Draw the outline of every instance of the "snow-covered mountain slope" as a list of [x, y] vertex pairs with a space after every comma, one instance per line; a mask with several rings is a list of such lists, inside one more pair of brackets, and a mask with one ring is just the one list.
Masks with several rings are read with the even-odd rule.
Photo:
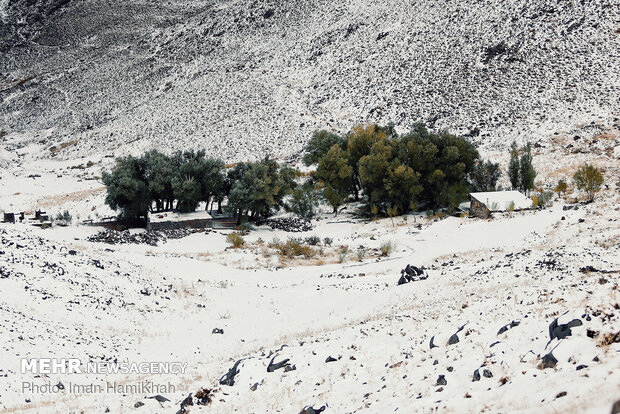
[[[487, 412], [606, 413], [618, 396], [620, 380], [620, 318], [618, 300], [620, 230], [617, 213], [618, 192], [606, 191], [595, 203], [565, 212], [560, 204], [551, 209], [498, 215], [491, 221], [452, 217], [439, 221], [420, 215], [362, 223], [345, 216], [314, 221], [315, 229], [295, 236], [332, 236], [335, 246], [349, 246], [349, 254], [340, 262], [327, 246], [322, 257], [325, 263], [287, 262], [265, 265], [259, 240], [286, 239], [286, 233], [261, 226], [248, 235], [243, 249], [227, 249], [223, 232], [194, 235], [155, 246], [102, 244], [87, 240], [98, 229], [81, 226], [43, 230], [24, 225], [0, 224], [0, 386], [1, 412], [135, 412], [135, 403], [146, 404], [136, 412], [163, 413], [176, 412], [182, 399], [204, 387], [214, 390], [210, 405], [187, 407], [191, 413], [267, 412], [299, 412], [304, 405], [328, 406], [326, 413], [369, 412]], [[77, 358], [84, 362], [183, 362], [189, 367], [184, 374], [56, 374], [39, 376], [20, 373], [20, 358]], [[134, 384], [144, 382], [175, 386], [171, 392], [118, 392], [108, 390], [107, 384]], [[428, 279], [396, 286], [400, 271], [408, 264], [425, 267]], [[396, 244], [390, 257], [357, 259], [359, 245], [371, 250], [390, 240]], [[63, 384], [66, 389], [55, 392], [24, 391], [23, 384]], [[220, 385], [220, 379], [240, 360], [231, 383]], [[103, 392], [76, 392], [74, 386], [101, 385]], [[268, 372], [269, 365], [289, 358], [288, 366]], [[563, 337], [552, 337], [554, 323], [573, 327], [559, 330]], [[162, 405], [149, 398], [158, 393], [171, 400]]]
[[39, 140], [47, 155], [49, 147], [62, 145], [61, 157], [116, 151], [120, 153], [152, 147], [168, 149], [199, 147], [230, 160], [252, 158], [266, 154], [289, 155], [299, 150], [314, 129], [326, 127], [345, 132], [357, 121], [395, 122], [402, 131], [416, 121], [470, 135], [478, 142], [501, 147], [512, 140], [542, 140], [554, 133], [567, 133], [591, 124], [603, 130], [618, 129], [619, 47], [620, 14], [614, 1], [550, 1], [498, 0], [486, 2], [443, 0], [436, 2], [404, 0], [370, 1], [212, 1], [133, 2], [80, 0], [44, 2], [8, 1], [0, 26], [0, 123], [5, 147], [13, 149]]

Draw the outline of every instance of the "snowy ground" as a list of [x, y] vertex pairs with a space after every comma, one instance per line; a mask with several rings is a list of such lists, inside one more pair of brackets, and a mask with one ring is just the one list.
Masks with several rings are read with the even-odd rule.
[[[0, 224], [0, 411], [5, 412], [176, 412], [182, 399], [204, 387], [214, 390], [209, 406], [187, 406], [188, 412], [298, 412], [305, 406], [328, 406], [327, 412], [572, 412], [605, 413], [620, 396], [620, 316], [618, 286], [620, 274], [620, 222], [617, 160], [612, 149], [599, 157], [586, 155], [607, 168], [608, 184], [595, 203], [564, 211], [559, 199], [551, 209], [498, 215], [491, 221], [455, 217], [439, 220], [421, 214], [362, 223], [346, 212], [336, 218], [326, 213], [309, 232], [292, 234], [260, 227], [247, 236], [244, 249], [228, 249], [224, 231], [200, 233], [154, 246], [93, 243], [86, 239], [100, 229], [76, 225], [43, 229], [24, 224]], [[108, 216], [99, 182], [85, 178], [97, 175], [107, 160], [99, 158], [64, 161], [31, 160], [25, 153], [20, 166], [3, 171], [0, 204], [4, 210], [31, 210], [41, 205], [52, 214], [67, 208], [82, 219]], [[20, 358], [78, 358], [82, 361], [181, 362], [189, 364], [184, 375], [21, 374]], [[334, 238], [333, 245], [311, 260], [282, 260], [265, 246], [272, 240], [315, 235]], [[174, 392], [73, 392], [72, 385], [136, 384], [142, 381], [174, 386]], [[570, 174], [573, 167], [555, 152], [535, 157], [542, 178]], [[428, 279], [399, 286], [395, 285], [406, 264], [427, 267]], [[577, 319], [581, 322], [567, 338], [550, 340], [549, 325], [559, 316], [559, 325]], [[40, 385], [62, 383], [66, 389], [53, 394], [23, 391], [24, 382]], [[220, 379], [241, 359], [233, 385], [220, 385]], [[389, 240], [396, 246], [390, 257], [377, 257], [376, 249]], [[552, 351], [558, 363], [553, 367], [541, 369], [542, 357]], [[267, 372], [268, 365], [289, 358], [289, 367]], [[159, 393], [172, 401], [161, 404], [145, 397]], [[350, 247], [342, 263], [337, 250], [343, 245]], [[360, 245], [369, 253], [360, 261], [356, 254]], [[448, 346], [449, 338], [457, 332], [459, 342]], [[92, 160], [95, 166], [71, 169]], [[223, 329], [224, 334], [212, 334], [214, 328]], [[441, 374], [447, 383], [436, 385]], [[579, 164], [579, 152], [570, 159]], [[481, 380], [473, 381], [475, 369]]]

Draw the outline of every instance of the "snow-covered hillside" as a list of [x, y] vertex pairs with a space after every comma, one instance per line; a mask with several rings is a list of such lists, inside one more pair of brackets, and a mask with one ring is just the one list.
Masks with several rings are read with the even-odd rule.
[[[565, 162], [587, 157], [606, 167], [608, 184], [593, 203], [565, 211], [560, 200], [552, 209], [499, 214], [491, 221], [456, 217], [440, 220], [421, 214], [362, 223], [350, 213], [324, 214], [311, 231], [292, 234], [262, 226], [249, 233], [244, 249], [228, 249], [225, 231], [199, 233], [157, 244], [107, 244], [88, 240], [100, 229], [75, 225], [42, 229], [24, 224], [0, 224], [0, 405], [0, 412], [64, 413], [71, 412], [197, 412], [299, 412], [307, 405], [333, 412], [484, 412], [606, 413], [620, 394], [620, 314], [617, 289], [620, 279], [620, 238], [618, 173], [614, 158], [585, 154], [562, 156], [556, 150], [538, 158], [536, 166], [544, 177], [572, 167]], [[34, 162], [10, 168], [4, 177], [0, 203], [7, 210], [43, 206], [52, 214], [67, 208], [82, 219], [110, 214], [102, 206], [104, 193], [95, 181], [82, 179], [92, 172], [69, 168], [79, 160]], [[160, 362], [188, 364], [184, 374], [64, 374], [36, 375], [20, 372], [20, 358], [77, 358], [83, 362]], [[312, 259], [282, 258], [267, 245], [273, 240], [314, 235], [334, 240]], [[168, 391], [109, 391], [108, 384], [136, 385], [144, 381], [175, 388]], [[397, 286], [400, 273], [408, 264], [423, 267], [428, 278]], [[23, 390], [24, 383], [39, 386], [62, 384], [65, 389], [50, 393]], [[388, 241], [396, 246], [389, 257], [379, 257], [378, 248]], [[78, 392], [75, 386], [100, 385], [105, 392]], [[200, 390], [210, 389], [208, 405], [198, 405]], [[189, 394], [194, 405], [181, 407]], [[158, 393], [171, 401], [149, 399]]]
[[171, 149], [182, 147], [204, 148], [229, 160], [254, 158], [268, 153], [287, 156], [299, 150], [315, 128], [330, 128], [343, 132], [362, 121], [395, 122], [402, 131], [416, 121], [468, 135], [480, 143], [504, 146], [513, 139], [540, 141], [555, 132], [567, 134], [591, 125], [603, 131], [618, 129], [619, 45], [619, 7], [611, 1], [526, 1], [520, 0], [480, 2], [449, 0], [434, 2], [403, 0], [373, 1], [236, 1], [104, 2], [90, 0], [58, 1], [9, 1], [6, 19], [0, 25], [0, 126], [7, 149], [41, 141], [47, 156], [62, 148], [59, 156], [89, 155], [95, 152], [118, 153], [152, 147]]

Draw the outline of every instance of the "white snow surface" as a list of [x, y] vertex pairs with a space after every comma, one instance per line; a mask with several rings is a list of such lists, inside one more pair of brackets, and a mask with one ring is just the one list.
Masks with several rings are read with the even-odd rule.
[[[187, 407], [190, 413], [243, 413], [299, 412], [305, 405], [327, 406], [326, 413], [381, 412], [607, 413], [620, 394], [620, 344], [602, 339], [620, 331], [618, 300], [620, 241], [618, 165], [611, 152], [566, 154], [570, 149], [536, 154], [534, 160], [540, 176], [552, 177], [555, 167], [570, 175], [583, 156], [604, 167], [609, 188], [602, 189], [595, 202], [566, 212], [560, 199], [548, 210], [496, 214], [492, 220], [451, 217], [441, 220], [421, 214], [364, 222], [345, 212], [336, 217], [323, 212], [311, 231], [296, 235], [260, 226], [247, 235], [245, 248], [229, 249], [225, 230], [196, 234], [157, 245], [109, 245], [86, 240], [100, 229], [81, 225], [43, 229], [24, 224], [0, 224], [0, 410], [4, 413], [130, 412], [175, 413], [184, 397], [204, 387], [214, 390], [211, 404]], [[93, 157], [94, 167], [74, 168], [90, 160], [42, 161], [24, 151], [20, 163], [2, 171], [0, 205], [7, 210], [44, 208], [53, 215], [68, 208], [76, 220], [108, 216], [100, 183], [86, 178], [97, 175], [107, 159]], [[38, 376], [20, 373], [20, 358], [78, 358], [82, 361], [180, 362], [189, 364], [185, 374], [57, 374]], [[316, 259], [283, 260], [262, 250], [273, 239], [285, 240], [292, 235], [298, 237], [316, 235], [335, 239]], [[74, 392], [68, 387], [78, 385], [136, 384], [145, 381], [176, 387], [171, 392]], [[396, 286], [400, 271], [408, 264], [425, 267], [429, 279]], [[557, 317], [560, 324], [577, 319], [583, 324], [573, 328], [571, 337], [550, 340], [549, 326]], [[39, 385], [63, 383], [66, 390], [51, 394], [23, 391], [23, 382]], [[267, 372], [267, 364], [289, 358], [296, 370]], [[220, 385], [219, 379], [241, 358], [234, 385]], [[558, 362], [554, 368], [539, 369], [542, 357], [552, 350]], [[374, 253], [386, 241], [396, 246], [388, 258]], [[348, 246], [349, 253], [339, 263], [337, 246]], [[172, 401], [161, 404], [149, 397], [159, 393]], [[447, 345], [453, 333], [458, 333], [459, 343]], [[368, 253], [360, 260], [356, 253], [362, 245]], [[514, 321], [520, 324], [498, 334], [500, 329]], [[589, 143], [578, 142], [576, 148], [595, 148]], [[445, 375], [446, 385], [436, 385], [439, 375]], [[481, 373], [480, 381], [472, 382], [475, 369]], [[224, 329], [224, 334], [211, 334], [214, 328]]]
[[496, 191], [492, 192], [478, 192], [470, 193], [470, 196], [483, 203], [492, 211], [509, 211], [512, 204], [516, 210], [531, 208], [532, 206], [532, 200], [527, 197], [518, 191]]

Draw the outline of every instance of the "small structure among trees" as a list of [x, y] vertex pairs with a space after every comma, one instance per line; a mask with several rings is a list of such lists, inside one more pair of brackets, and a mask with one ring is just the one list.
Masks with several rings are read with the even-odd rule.
[[469, 213], [470, 217], [476, 217], [485, 219], [490, 217], [492, 212], [502, 212], [528, 209], [532, 207], [532, 201], [527, 197], [518, 191], [497, 191], [493, 192], [480, 192], [470, 193], [470, 209]]

